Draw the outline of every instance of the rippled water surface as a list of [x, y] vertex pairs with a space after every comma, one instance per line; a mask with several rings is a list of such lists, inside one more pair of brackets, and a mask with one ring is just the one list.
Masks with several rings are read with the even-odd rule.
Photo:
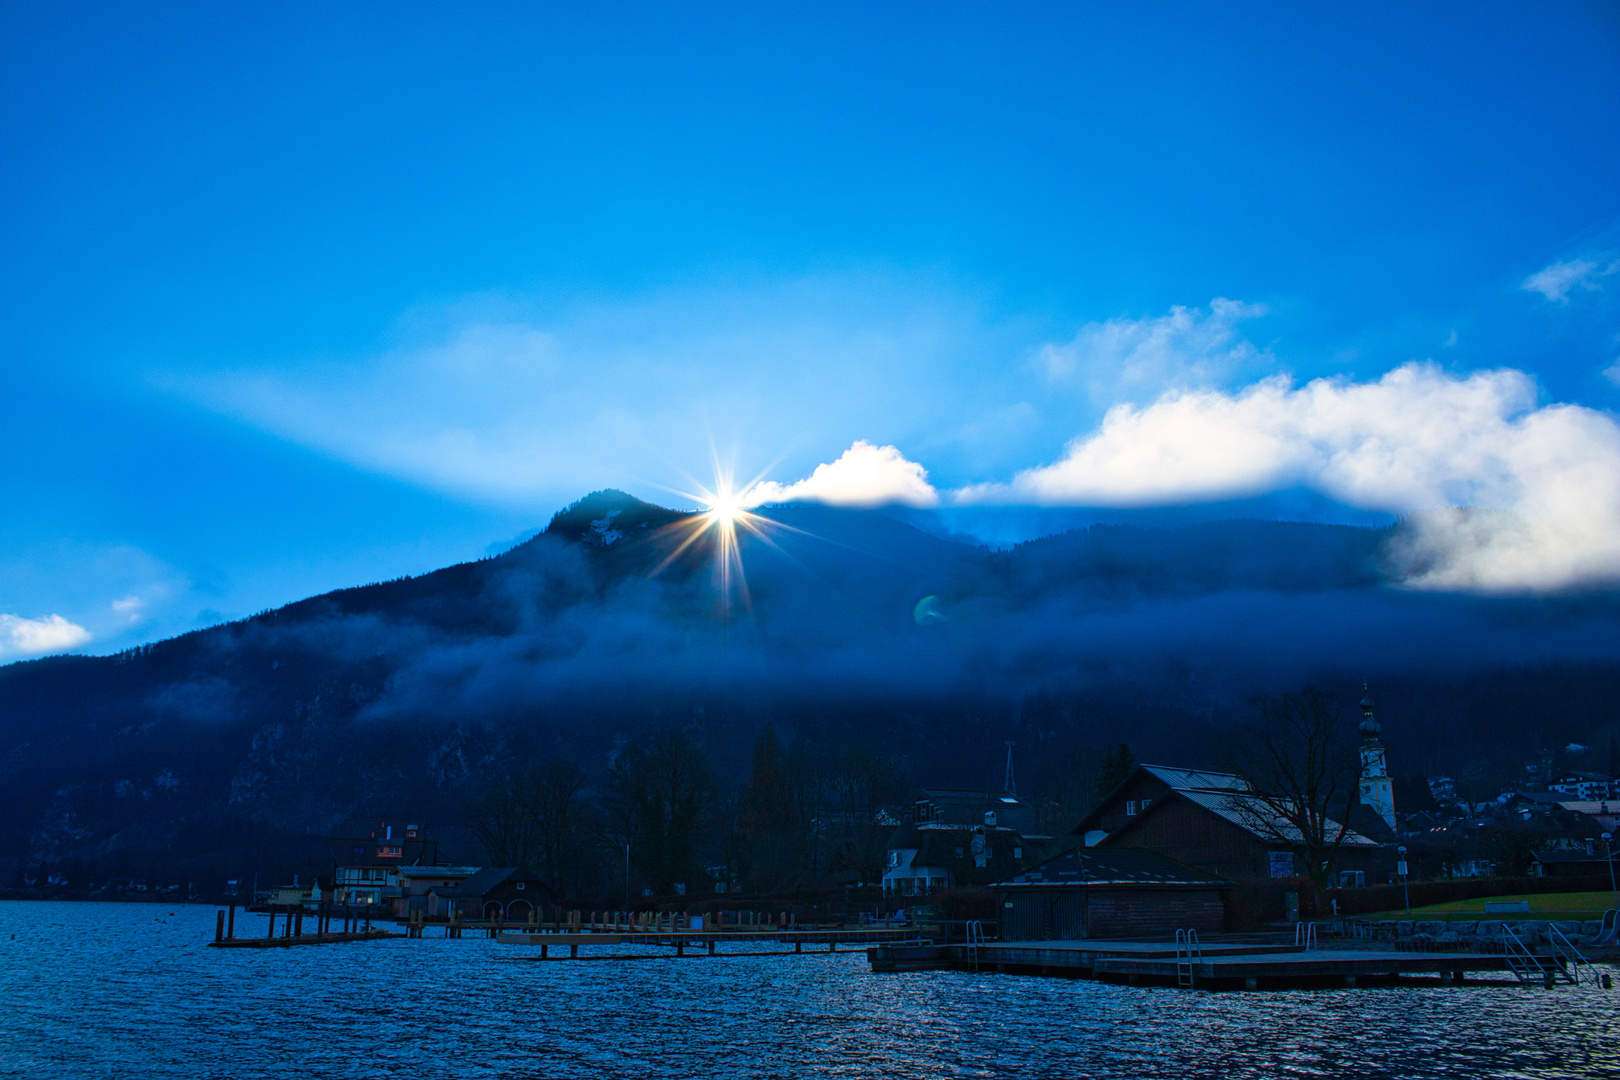
[[1620, 990], [1477, 987], [1262, 993], [1202, 993], [1023, 977], [938, 972], [874, 976], [861, 953], [796, 957], [538, 963], [530, 949], [480, 939], [393, 941], [277, 950], [211, 950], [213, 908], [102, 904], [0, 903], [0, 1075], [39, 1077], [775, 1077], [955, 1077], [960, 1076], [1171, 1077], [1620, 1077]]

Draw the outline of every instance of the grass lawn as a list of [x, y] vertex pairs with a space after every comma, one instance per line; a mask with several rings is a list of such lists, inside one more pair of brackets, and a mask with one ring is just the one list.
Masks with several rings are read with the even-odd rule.
[[[1532, 919], [1576, 920], [1597, 919], [1614, 904], [1614, 896], [1609, 890], [1589, 892], [1529, 894], [1486, 897], [1413, 908], [1410, 914], [1403, 909], [1358, 916], [1370, 920], [1409, 919], [1454, 921]], [[1486, 901], [1497, 902], [1529, 901], [1529, 913], [1503, 912], [1485, 912]]]

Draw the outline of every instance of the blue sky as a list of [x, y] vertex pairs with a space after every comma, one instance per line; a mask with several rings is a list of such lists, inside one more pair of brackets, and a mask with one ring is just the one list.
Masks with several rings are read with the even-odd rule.
[[[1437, 514], [1429, 541], [1456, 557], [1430, 587], [1557, 587], [1614, 576], [1620, 392], [1620, 16], [1614, 5], [1131, 5], [589, 6], [170, 6], [0, 6], [0, 100], [0, 418], [8, 460], [0, 482], [0, 655], [119, 647], [339, 586], [417, 572], [493, 550], [585, 491], [611, 484], [657, 500], [709, 478], [711, 442], [742, 479], [762, 474], [782, 492], [842, 459], [845, 477], [794, 490], [797, 497], [973, 506], [1178, 505], [1305, 488], [1361, 510]], [[1492, 506], [1530, 523], [1507, 539], [1443, 515]]]

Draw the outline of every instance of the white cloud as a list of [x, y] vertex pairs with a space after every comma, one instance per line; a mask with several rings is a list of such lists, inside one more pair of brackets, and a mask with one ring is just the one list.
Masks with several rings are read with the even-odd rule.
[[1238, 392], [1172, 392], [1148, 407], [1118, 406], [1108, 412], [1099, 430], [1072, 442], [1060, 462], [1021, 473], [1008, 485], [985, 485], [956, 493], [960, 502], [1020, 502], [1067, 505], [1162, 505], [1238, 497], [1296, 486], [1307, 486], [1351, 505], [1411, 514], [1411, 540], [1402, 553], [1416, 585], [1481, 589], [1549, 589], [1583, 581], [1620, 577], [1620, 426], [1603, 413], [1566, 404], [1536, 408], [1534, 383], [1523, 373], [1505, 369], [1456, 378], [1429, 364], [1408, 364], [1368, 384], [1322, 379], [1296, 389], [1284, 376], [1266, 379]]
[[110, 605], [112, 611], [123, 619], [132, 624], [140, 621], [145, 615], [147, 604], [145, 600], [137, 595], [132, 595], [113, 601]]
[[986, 344], [1005, 331], [986, 327], [973, 297], [928, 282], [877, 274], [796, 281], [674, 289], [565, 307], [489, 301], [422, 318], [432, 325], [385, 352], [345, 362], [290, 364], [224, 375], [160, 376], [157, 381], [198, 401], [346, 461], [454, 494], [507, 503], [547, 503], [605, 485], [653, 493], [661, 486], [684, 486], [681, 475], [719, 443], [736, 462], [764, 461], [807, 439], [909, 441], [946, 426], [965, 390], [998, 377], [983, 353], [1012, 354], [1016, 347]]
[[1620, 359], [1603, 371], [1603, 375], [1611, 382], [1620, 387]]
[[918, 507], [930, 507], [938, 504], [938, 493], [928, 481], [925, 467], [906, 459], [895, 446], [877, 446], [859, 439], [834, 462], [818, 465], [808, 478], [786, 485], [768, 481], [753, 485], [741, 497], [746, 505], [755, 506], [772, 502], [810, 501], [845, 506], [871, 506], [901, 504]]
[[1615, 273], [1620, 267], [1620, 262], [1613, 262], [1605, 266], [1591, 259], [1575, 259], [1554, 263], [1525, 279], [1521, 284], [1522, 289], [1539, 293], [1550, 301], [1561, 304], [1568, 304], [1570, 290], [1577, 288], [1587, 291], [1595, 291], [1602, 287], [1596, 279]]
[[55, 614], [39, 619], [27, 619], [7, 614], [0, 614], [0, 656], [28, 656], [63, 651], [88, 642], [92, 637], [87, 630]]
[[1265, 306], [1216, 297], [1207, 310], [1177, 306], [1164, 316], [1137, 320], [1114, 319], [1086, 324], [1068, 344], [1043, 346], [1038, 357], [1051, 380], [1083, 382], [1093, 399], [1112, 403], [1145, 393], [1155, 397], [1167, 390], [1215, 384], [1270, 359], [1237, 334], [1238, 323], [1265, 315]]

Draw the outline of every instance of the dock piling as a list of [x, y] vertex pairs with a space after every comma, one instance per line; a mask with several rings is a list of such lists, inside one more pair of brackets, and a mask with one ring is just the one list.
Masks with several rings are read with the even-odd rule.
[[217, 913], [216, 924], [216, 932], [215, 941], [218, 942], [224, 940], [225, 932], [225, 911], [220, 909]]

